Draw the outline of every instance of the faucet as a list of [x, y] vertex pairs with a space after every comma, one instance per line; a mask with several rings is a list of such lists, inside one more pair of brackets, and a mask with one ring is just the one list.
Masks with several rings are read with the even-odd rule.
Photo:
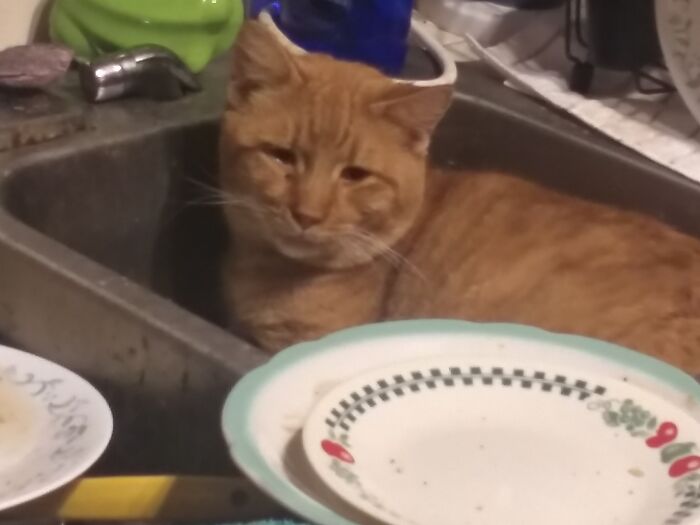
[[184, 96], [187, 91], [199, 91], [201, 87], [197, 79], [180, 58], [166, 48], [154, 45], [147, 45], [124, 51], [102, 55], [90, 62], [76, 57], [75, 62], [78, 69], [81, 87], [87, 99], [92, 102], [98, 102], [116, 99], [131, 95], [138, 95], [159, 100], [172, 100]]

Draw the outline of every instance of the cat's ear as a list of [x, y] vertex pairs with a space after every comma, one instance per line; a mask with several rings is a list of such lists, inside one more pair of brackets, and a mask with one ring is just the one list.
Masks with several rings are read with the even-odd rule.
[[383, 95], [381, 99], [372, 105], [372, 109], [386, 118], [403, 127], [415, 135], [418, 147], [426, 150], [430, 136], [448, 109], [452, 99], [453, 87], [444, 85], [425, 87], [406, 84], [395, 84]]
[[299, 79], [299, 71], [292, 55], [277, 39], [273, 33], [263, 23], [256, 21], [248, 21], [243, 24], [233, 48], [232, 67], [232, 74], [228, 92], [229, 105], [235, 108], [257, 90], [276, 86]]

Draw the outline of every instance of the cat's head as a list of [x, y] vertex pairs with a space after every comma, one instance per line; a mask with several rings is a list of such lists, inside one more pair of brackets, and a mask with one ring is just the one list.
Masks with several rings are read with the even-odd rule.
[[371, 68], [316, 54], [297, 56], [285, 49], [265, 26], [257, 22], [247, 22], [241, 31], [233, 52], [233, 70], [228, 92], [228, 105], [223, 124], [221, 188], [228, 196], [226, 211], [230, 226], [237, 236], [262, 242], [291, 259], [321, 267], [342, 268], [365, 263], [395, 243], [411, 228], [423, 203], [426, 181], [426, 156], [431, 133], [451, 102], [450, 87], [419, 87], [396, 83]]

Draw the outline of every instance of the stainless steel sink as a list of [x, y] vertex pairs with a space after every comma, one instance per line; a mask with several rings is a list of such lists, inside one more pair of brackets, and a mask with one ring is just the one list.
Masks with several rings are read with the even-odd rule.
[[[217, 209], [200, 205], [203, 184], [212, 183], [215, 171], [217, 123], [222, 109], [226, 67], [217, 63], [204, 74], [205, 92], [176, 102], [160, 103], [133, 100], [84, 109], [87, 130], [43, 145], [0, 154], [0, 335], [5, 341], [62, 363], [88, 378], [106, 395], [116, 415], [116, 436], [98, 472], [232, 472], [219, 431], [219, 411], [226, 392], [241, 375], [265, 360], [263, 353], [221, 328], [221, 310], [217, 303], [217, 259], [226, 240]], [[645, 211], [695, 235], [700, 235], [700, 187], [643, 159], [532, 100], [503, 87], [479, 66], [462, 66], [456, 102], [438, 132], [434, 147], [435, 163], [452, 167], [512, 170], [568, 192]]]

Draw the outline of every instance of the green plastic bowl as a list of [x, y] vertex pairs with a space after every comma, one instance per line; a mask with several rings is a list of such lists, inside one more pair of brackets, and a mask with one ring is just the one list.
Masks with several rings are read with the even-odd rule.
[[231, 46], [244, 19], [244, 7], [241, 0], [55, 0], [50, 16], [50, 31], [53, 40], [70, 46], [79, 56], [88, 59], [104, 54], [149, 44], [156, 44], [170, 49], [195, 73], [200, 71], [215, 57]]

